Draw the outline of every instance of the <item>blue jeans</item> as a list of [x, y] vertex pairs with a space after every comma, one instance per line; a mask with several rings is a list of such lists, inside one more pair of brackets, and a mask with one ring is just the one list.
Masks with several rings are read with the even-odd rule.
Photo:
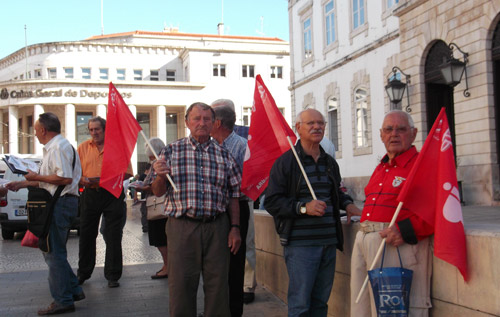
[[334, 279], [336, 258], [336, 249], [335, 245], [329, 245], [327, 246], [286, 246], [284, 249], [285, 260], [289, 277], [288, 298], [288, 316], [327, 316], [328, 307], [327, 303], [330, 295]]
[[48, 278], [50, 291], [53, 298], [57, 304], [65, 306], [73, 304], [73, 295], [80, 294], [83, 290], [78, 284], [77, 278], [67, 260], [67, 254], [66, 243], [71, 224], [77, 215], [78, 209], [78, 197], [60, 197], [57, 201], [54, 208], [52, 220], [49, 232], [49, 237], [50, 253], [43, 253], [46, 262], [49, 268], [49, 276]]

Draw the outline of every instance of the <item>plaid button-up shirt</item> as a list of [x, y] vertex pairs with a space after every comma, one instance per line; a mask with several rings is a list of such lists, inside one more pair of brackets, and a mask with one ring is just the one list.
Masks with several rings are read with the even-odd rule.
[[210, 217], [225, 212], [230, 199], [240, 197], [241, 172], [237, 163], [228, 151], [220, 146], [213, 139], [201, 144], [191, 136], [179, 140], [168, 145], [161, 151], [160, 157], [164, 157], [171, 171], [170, 176], [180, 191], [174, 192], [167, 180], [167, 192], [166, 215], [178, 218], [184, 216], [196, 218]]

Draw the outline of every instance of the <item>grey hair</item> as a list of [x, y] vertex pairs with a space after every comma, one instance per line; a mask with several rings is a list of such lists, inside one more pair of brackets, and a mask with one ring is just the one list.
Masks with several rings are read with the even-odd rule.
[[219, 99], [212, 102], [211, 107], [214, 108], [218, 106], [225, 106], [230, 107], [234, 112], [235, 110], [235, 106], [232, 100], [228, 99]]
[[311, 110], [317, 111], [322, 117], [323, 121], [325, 121], [325, 118], [323, 114], [319, 111], [313, 108], [307, 108], [309, 109], [305, 109], [298, 113], [296, 117], [296, 123], [300, 123], [302, 122], [301, 119], [301, 115], [305, 112]]
[[415, 128], [414, 122], [410, 114], [407, 112], [401, 110], [397, 110], [396, 108], [396, 110], [392, 110], [387, 113], [384, 117], [384, 122], [386, 117], [393, 114], [397, 114], [403, 117], [407, 118], [408, 123], [411, 128]]
[[[157, 156], [164, 147], [165, 147], [165, 144], [160, 138], [156, 137], [152, 137], [154, 138], [150, 138], [149, 141], [153, 149], [156, 152]], [[145, 154], [149, 157], [154, 156], [154, 154], [149, 146], [148, 147], [146, 143], [145, 145]]]

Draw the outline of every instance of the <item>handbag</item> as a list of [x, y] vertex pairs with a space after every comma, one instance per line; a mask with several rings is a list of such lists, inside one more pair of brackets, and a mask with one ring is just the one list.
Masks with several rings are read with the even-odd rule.
[[146, 198], [147, 220], [155, 220], [165, 218], [167, 218], [167, 215], [165, 214], [166, 194], [163, 195], [158, 197], [153, 194], [154, 195], [150, 195]]
[[23, 246], [35, 248], [39, 248], [39, 238], [32, 233], [31, 231], [27, 230], [21, 242], [22, 247]]
[[400, 252], [397, 246], [397, 250], [400, 263], [400, 267], [383, 267], [386, 246], [384, 244], [384, 252], [382, 256], [381, 266], [380, 268], [368, 271], [369, 278], [372, 287], [375, 304], [377, 311], [377, 316], [390, 317], [406, 317], [409, 315], [410, 299], [410, 294], [413, 271], [408, 269], [403, 268]]

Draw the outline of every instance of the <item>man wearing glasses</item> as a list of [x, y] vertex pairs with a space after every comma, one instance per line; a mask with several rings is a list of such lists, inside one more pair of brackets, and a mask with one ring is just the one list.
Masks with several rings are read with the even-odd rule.
[[288, 300], [288, 316], [326, 316], [328, 309], [327, 303], [331, 292], [335, 273], [336, 249], [343, 250], [343, 239], [339, 208], [355, 214], [361, 211], [353, 204], [353, 200], [340, 189], [341, 178], [338, 165], [334, 159], [324, 151], [320, 144], [324, 134], [325, 121], [323, 116], [318, 110], [306, 109], [298, 115], [295, 126], [300, 138], [295, 147], [298, 156], [316, 196], [314, 200], [292, 151], [287, 151], [275, 161], [270, 173], [269, 184], [265, 193], [265, 208], [274, 218], [281, 243], [284, 247], [285, 260], [289, 277]]

